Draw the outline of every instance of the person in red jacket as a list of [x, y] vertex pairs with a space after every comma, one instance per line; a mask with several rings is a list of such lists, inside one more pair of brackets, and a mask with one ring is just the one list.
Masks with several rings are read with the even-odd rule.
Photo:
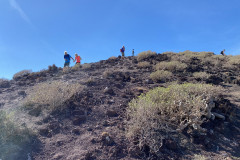
[[82, 57], [78, 56], [77, 52], [75, 55], [75, 58], [74, 63], [76, 60], [76, 64], [81, 64], [81, 58]]

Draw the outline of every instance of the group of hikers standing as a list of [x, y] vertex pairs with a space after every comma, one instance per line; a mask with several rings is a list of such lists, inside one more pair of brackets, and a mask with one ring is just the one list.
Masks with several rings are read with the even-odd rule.
[[[122, 57], [125, 57], [125, 52], [124, 54], [125, 50], [125, 46], [122, 46], [121, 50], [120, 48], [120, 51], [122, 55]], [[134, 52], [135, 52], [133, 48], [132, 52], [132, 56], [134, 56]]]
[[[67, 52], [66, 50], [64, 53], [64, 61], [65, 59], [64, 67], [69, 67], [70, 65], [71, 58], [72, 59], [74, 63], [75, 61], [77, 66], [78, 63], [80, 65], [82, 59], [76, 52], [75, 55], [75, 59], [73, 59]], [[122, 53], [122, 57], [125, 57], [125, 46], [121, 46], [123, 47], [120, 49], [121, 55]], [[226, 49], [222, 50], [220, 54], [224, 56], [225, 56], [225, 50]], [[134, 56], [134, 48], [132, 51], [132, 56]]]
[[[75, 59], [73, 59], [67, 52], [66, 50], [64, 53], [64, 61], [65, 59], [64, 67], [69, 67], [70, 65], [71, 58], [73, 61], [74, 62], [76, 62], [76, 64], [81, 64], [81, 62], [82, 58], [76, 53], [75, 55]], [[125, 46], [123, 46], [120, 50], [120, 51], [122, 55], [122, 57], [125, 57]], [[134, 56], [134, 48], [132, 51], [132, 56]]]
[[75, 59], [72, 58], [67, 52], [66, 50], [64, 53], [64, 61], [65, 59], [64, 67], [69, 67], [71, 59], [74, 60], [72, 61], [77, 63], [75, 64], [80, 64], [81, 62], [81, 58], [76, 52], [75, 55]]

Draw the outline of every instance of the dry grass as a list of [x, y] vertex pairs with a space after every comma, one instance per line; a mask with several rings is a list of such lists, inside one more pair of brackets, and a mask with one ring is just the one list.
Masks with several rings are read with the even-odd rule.
[[20, 77], [26, 75], [30, 74], [32, 71], [30, 70], [23, 70], [14, 74], [13, 79], [16, 80]]
[[157, 53], [155, 52], [149, 51], [145, 51], [140, 53], [137, 55], [137, 58], [138, 62], [145, 60], [153, 56], [157, 55]]
[[76, 93], [80, 91], [83, 87], [79, 84], [70, 84], [66, 82], [60, 81], [52, 81], [51, 83], [47, 82], [41, 83], [33, 87], [32, 91], [27, 91], [29, 92], [24, 102], [24, 106], [29, 109], [40, 109], [41, 112], [44, 108], [45, 109], [52, 111], [60, 110], [64, 109], [63, 103], [71, 97]]
[[107, 59], [110, 60], [114, 60], [118, 58], [114, 56], [113, 56]]
[[193, 75], [194, 78], [198, 80], [204, 81], [208, 79], [211, 75], [205, 72], [194, 72]]
[[181, 85], [176, 84], [172, 85], [167, 88], [158, 87], [148, 92], [147, 94], [139, 96], [139, 98], [133, 100], [129, 103], [129, 107], [127, 110], [127, 114], [130, 120], [127, 122], [128, 124], [127, 136], [131, 139], [136, 140], [140, 148], [146, 145], [150, 148], [150, 152], [154, 153], [158, 153], [159, 149], [163, 144], [162, 140], [169, 137], [172, 133], [178, 130], [180, 131], [187, 127], [191, 127], [201, 132], [203, 130], [200, 126], [205, 120], [204, 116], [205, 116], [209, 113], [206, 107], [209, 99], [214, 99], [212, 98], [218, 97], [218, 93], [220, 93], [220, 88], [215, 87], [211, 85], [203, 84], [193, 84], [189, 83]]
[[9, 113], [3, 112], [5, 111], [0, 111], [0, 159], [18, 159], [21, 157], [22, 159], [21, 155], [26, 154], [25, 156], [26, 156], [28, 151], [29, 151], [29, 144], [31, 144], [33, 137], [34, 139], [34, 134], [29, 130], [25, 127], [20, 126], [15, 123], [15, 120], [13, 120], [14, 115]]
[[151, 66], [151, 64], [150, 63], [145, 61], [146, 62], [139, 62], [137, 65], [138, 68], [150, 68]]
[[159, 63], [155, 66], [156, 70], [167, 70], [173, 72], [180, 71], [184, 71], [187, 67], [188, 66], [184, 63], [177, 61], [171, 61], [169, 62], [161, 62]]
[[72, 71], [76, 71], [80, 70], [81, 66], [79, 63], [77, 64], [76, 64], [72, 67], [71, 68]]
[[84, 70], [89, 69], [93, 66], [89, 63], [85, 63], [82, 65], [82, 69], [86, 69]]
[[207, 160], [207, 158], [203, 155], [199, 155], [195, 154], [194, 157], [194, 159], [192, 160]]
[[150, 74], [150, 78], [155, 82], [166, 82], [170, 80], [173, 76], [172, 72], [160, 70], [157, 71]]

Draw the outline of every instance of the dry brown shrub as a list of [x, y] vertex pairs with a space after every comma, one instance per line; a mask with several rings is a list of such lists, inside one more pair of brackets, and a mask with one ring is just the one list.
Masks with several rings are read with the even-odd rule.
[[85, 63], [82, 65], [82, 69], [86, 69], [84, 70], [89, 69], [93, 66], [89, 63]]
[[136, 99], [134, 99], [129, 103], [129, 107], [127, 110], [127, 115], [129, 119], [128, 123], [127, 136], [131, 139], [137, 141], [140, 148], [142, 148], [147, 145], [150, 149], [150, 152], [157, 154], [160, 148], [163, 144], [162, 140], [171, 136], [171, 134], [179, 130], [180, 131], [187, 127], [191, 127], [197, 131], [202, 132], [204, 129], [200, 126], [206, 120], [205, 116], [209, 114], [207, 107], [208, 101], [218, 97], [221, 89], [207, 84], [193, 84], [190, 83], [181, 85], [177, 84], [171, 85], [167, 88], [159, 87], [154, 89], [150, 91], [146, 94], [143, 94]]
[[161, 70], [159, 70], [150, 74], [150, 78], [155, 82], [165, 82], [169, 81], [172, 77], [173, 76], [172, 72]]
[[76, 64], [72, 67], [71, 68], [72, 71], [76, 71], [80, 70], [81, 66], [78, 62], [77, 64]]
[[207, 80], [211, 75], [205, 72], [194, 72], [193, 75], [194, 78], [202, 81]]
[[149, 50], [150, 51], [145, 51], [140, 53], [137, 55], [137, 59], [138, 61], [142, 61], [149, 58], [150, 57], [157, 55], [157, 53], [155, 52], [153, 52]]
[[138, 68], [150, 68], [151, 66], [151, 64], [150, 63], [145, 61], [146, 62], [139, 62], [137, 65]]
[[184, 63], [177, 61], [171, 61], [169, 62], [161, 62], [159, 63], [155, 66], [156, 70], [167, 70], [172, 72], [179, 71], [184, 71], [187, 67], [188, 66]]
[[28, 95], [25, 100], [24, 102], [24, 106], [31, 109], [33, 107], [38, 107], [36, 108], [42, 107], [41, 110], [46, 109], [52, 111], [58, 110], [62, 110], [64, 108], [63, 103], [71, 97], [76, 93], [82, 90], [84, 88], [79, 84], [69, 84], [68, 82], [58, 81], [54, 81], [50, 82], [46, 82], [38, 84], [31, 89], [33, 90], [28, 91]]
[[13, 79], [15, 80], [22, 76], [30, 74], [32, 71], [30, 70], [23, 70], [14, 74]]
[[8, 113], [4, 111], [1, 110], [0, 113], [0, 159], [4, 159], [8, 160], [13, 159], [24, 159], [25, 157], [30, 151], [29, 151], [31, 146], [30, 145], [32, 142], [33, 138], [35, 138], [35, 136], [32, 131], [30, 131], [27, 127], [23, 126], [20, 126], [14, 118], [15, 117], [14, 113]]
[[229, 61], [227, 62], [231, 65], [235, 65], [239, 66], [240, 64], [240, 55], [235, 55], [237, 56], [229, 56]]
[[114, 60], [118, 58], [114, 56], [113, 56], [108, 59], [109, 60]]

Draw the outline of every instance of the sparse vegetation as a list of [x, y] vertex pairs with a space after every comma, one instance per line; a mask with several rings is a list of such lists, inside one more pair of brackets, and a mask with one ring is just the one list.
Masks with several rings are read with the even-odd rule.
[[150, 76], [151, 79], [156, 82], [166, 82], [170, 80], [173, 76], [172, 72], [162, 70], [158, 70], [158, 71], [151, 73]]
[[45, 109], [52, 111], [58, 110], [62, 110], [64, 106], [62, 106], [64, 102], [76, 93], [82, 89], [82, 86], [79, 84], [70, 84], [66, 82], [58, 81], [53, 81], [51, 82], [47, 82], [41, 83], [33, 87], [33, 88], [29, 93], [25, 100], [24, 105], [26, 109], [35, 110], [39, 112]]
[[6, 160], [9, 159], [22, 159], [24, 154], [25, 157], [27, 157], [27, 152], [29, 152], [30, 146], [29, 146], [35, 136], [28, 128], [21, 126], [21, 127], [15, 123], [14, 124], [13, 116], [15, 115], [1, 111], [0, 112], [0, 159]]
[[215, 87], [211, 85], [203, 84], [193, 84], [189, 83], [181, 85], [176, 84], [172, 85], [167, 88], [158, 87], [152, 90], [136, 99], [134, 99], [129, 103], [129, 107], [127, 113], [130, 119], [128, 122], [128, 137], [137, 140], [139, 147], [142, 148], [147, 145], [150, 149], [151, 152], [157, 154], [159, 149], [163, 144], [162, 140], [170, 136], [174, 131], [178, 130], [182, 130], [187, 127], [193, 128], [200, 132], [201, 132], [201, 124], [205, 121], [205, 117], [208, 113], [206, 107], [208, 100], [218, 96], [220, 88]]
[[21, 77], [25, 75], [27, 75], [33, 72], [30, 70], [23, 70], [14, 74], [13, 79], [16, 80]]
[[152, 65], [148, 62], [139, 62], [137, 65], [138, 68], [150, 68], [151, 66]]
[[169, 62], [161, 62], [159, 63], [155, 66], [156, 70], [167, 70], [173, 72], [180, 71], [184, 71], [187, 67], [188, 66], [184, 63], [177, 61], [171, 61]]
[[89, 63], [85, 63], [81, 66], [83, 67], [81, 68], [86, 70], [91, 68], [93, 66]]
[[52, 65], [48, 66], [48, 71], [52, 72], [56, 72], [58, 69], [58, 67], [54, 64], [51, 66]]
[[81, 65], [79, 64], [75, 64], [71, 69], [71, 70], [76, 71], [80, 69], [81, 67]]
[[148, 59], [150, 57], [157, 55], [157, 53], [155, 52], [149, 51], [145, 51], [140, 53], [137, 55], [137, 58], [138, 62]]
[[204, 81], [208, 79], [210, 76], [211, 75], [205, 72], [194, 72], [193, 75], [194, 78], [198, 80]]
[[114, 56], [113, 56], [108, 59], [109, 60], [113, 60], [118, 58]]

